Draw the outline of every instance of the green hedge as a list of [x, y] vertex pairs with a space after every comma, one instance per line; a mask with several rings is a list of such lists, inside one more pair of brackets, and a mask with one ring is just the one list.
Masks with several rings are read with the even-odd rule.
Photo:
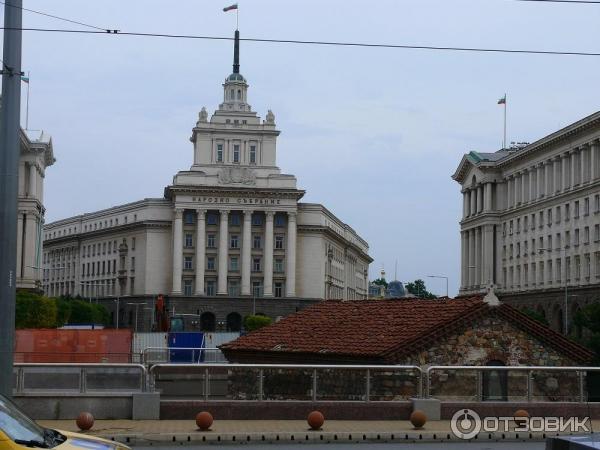
[[245, 317], [244, 322], [244, 329], [248, 332], [254, 331], [268, 325], [272, 324], [272, 319], [269, 317], [261, 315], [250, 315]]
[[110, 325], [110, 314], [104, 306], [97, 304], [93, 304], [79, 298], [63, 297], [51, 298], [25, 291], [18, 291], [16, 299], [16, 316], [15, 325], [17, 329], [30, 328], [57, 328], [70, 323], [89, 323], [106, 325]]

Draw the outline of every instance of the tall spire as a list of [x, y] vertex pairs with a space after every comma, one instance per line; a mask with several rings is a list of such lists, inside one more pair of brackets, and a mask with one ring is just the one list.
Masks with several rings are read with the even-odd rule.
[[234, 56], [233, 69], [233, 73], [239, 73], [239, 65], [240, 67], [239, 60], [239, 30], [236, 29], [235, 33], [234, 48]]

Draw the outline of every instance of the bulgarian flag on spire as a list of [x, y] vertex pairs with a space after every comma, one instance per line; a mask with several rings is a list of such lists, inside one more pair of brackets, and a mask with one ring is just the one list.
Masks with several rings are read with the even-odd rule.
[[506, 105], [506, 93], [505, 96], [499, 99], [497, 103], [497, 104], [502, 105]]
[[238, 8], [238, 4], [236, 3], [222, 9], [224, 10], [222, 11], [226, 12], [232, 10], [237, 10]]

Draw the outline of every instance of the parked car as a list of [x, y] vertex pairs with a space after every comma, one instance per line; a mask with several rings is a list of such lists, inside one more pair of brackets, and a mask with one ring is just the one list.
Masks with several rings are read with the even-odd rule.
[[11, 401], [0, 394], [0, 450], [20, 450], [34, 448], [55, 448], [59, 450], [131, 450], [126, 446], [122, 444], [100, 438], [76, 433], [51, 429], [42, 427], [24, 413]]

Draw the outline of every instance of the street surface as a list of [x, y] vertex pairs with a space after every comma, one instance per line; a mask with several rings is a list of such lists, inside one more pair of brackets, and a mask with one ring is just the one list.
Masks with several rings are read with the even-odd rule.
[[[438, 450], [442, 449], [447, 450], [541, 450], [545, 449], [545, 443], [541, 442], [505, 442], [491, 443], [469, 442], [448, 443], [442, 442], [440, 443], [388, 443], [366, 443], [348, 444], [344, 443], [336, 444], [277, 444], [251, 445], [237, 444], [242, 446], [247, 450], [256, 450], [272, 448], [276, 447], [279, 450], [297, 450], [299, 446], [307, 446], [312, 450], [320, 450], [336, 448], [344, 449], [349, 448], [360, 450], [372, 449], [377, 450], [388, 450], [402, 448], [413, 448], [419, 450]], [[171, 450], [174, 448], [167, 446], [137, 447], [136, 445], [135, 450]], [[190, 448], [206, 448], [206, 445], [201, 446], [195, 445], [184, 446]], [[224, 445], [231, 446], [231, 444], [222, 444]]]

